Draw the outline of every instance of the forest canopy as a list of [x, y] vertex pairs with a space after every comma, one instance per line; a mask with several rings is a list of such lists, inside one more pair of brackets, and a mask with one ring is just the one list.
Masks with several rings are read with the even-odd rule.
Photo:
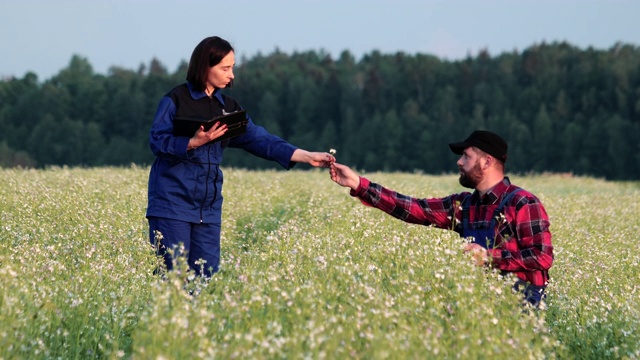
[[[238, 100], [257, 124], [297, 146], [314, 151], [337, 149], [339, 161], [365, 171], [417, 171], [436, 174], [454, 172], [456, 157], [447, 146], [449, 142], [461, 140], [475, 129], [491, 129], [506, 138], [509, 144], [507, 171], [519, 173], [538, 172], [561, 172], [623, 180], [640, 178], [640, 50], [636, 45], [617, 43], [607, 50], [581, 49], [564, 42], [536, 44], [524, 50], [492, 55], [485, 50], [461, 60], [449, 61], [427, 54], [383, 54], [375, 50], [358, 60], [347, 50], [335, 59], [323, 51], [261, 54], [239, 60], [235, 70], [235, 87], [224, 91]], [[21, 78], [0, 79], [0, 167], [14, 167], [147, 165], [154, 161], [148, 143], [149, 129], [159, 101], [172, 87], [185, 81], [187, 65], [186, 60], [171, 72], [156, 58], [134, 70], [114, 66], [105, 74], [95, 73], [88, 59], [74, 55], [68, 66], [49, 79], [42, 81], [30, 71]], [[276, 168], [276, 164], [255, 157], [236, 149], [225, 151], [224, 166], [253, 169]]]

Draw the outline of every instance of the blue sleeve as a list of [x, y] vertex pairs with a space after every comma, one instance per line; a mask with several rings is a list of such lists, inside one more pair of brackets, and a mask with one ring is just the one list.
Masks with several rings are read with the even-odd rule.
[[277, 162], [286, 169], [292, 168], [297, 163], [291, 161], [292, 154], [298, 148], [275, 135], [271, 134], [264, 128], [254, 124], [249, 115], [247, 115], [248, 122], [247, 131], [245, 134], [232, 138], [229, 143], [229, 147], [237, 148], [241, 148], [250, 153], [265, 159]]
[[189, 141], [189, 137], [177, 136], [173, 136], [173, 118], [175, 117], [176, 109], [175, 105], [169, 97], [163, 97], [160, 102], [154, 118], [150, 133], [150, 146], [151, 150], [155, 156], [162, 156], [169, 155], [178, 157], [184, 159], [188, 159], [187, 146]]

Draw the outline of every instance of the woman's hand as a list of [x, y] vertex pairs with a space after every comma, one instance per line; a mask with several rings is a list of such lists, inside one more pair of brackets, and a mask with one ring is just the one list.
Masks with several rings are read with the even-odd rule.
[[189, 141], [187, 149], [188, 150], [194, 149], [218, 138], [225, 134], [227, 130], [227, 125], [217, 122], [207, 131], [204, 130], [204, 126], [200, 126], [200, 127]]
[[315, 167], [322, 167], [326, 168], [330, 166], [336, 160], [335, 157], [328, 153], [324, 152], [311, 152], [304, 150], [300, 149], [296, 149], [292, 155], [291, 161], [298, 162], [303, 162]]

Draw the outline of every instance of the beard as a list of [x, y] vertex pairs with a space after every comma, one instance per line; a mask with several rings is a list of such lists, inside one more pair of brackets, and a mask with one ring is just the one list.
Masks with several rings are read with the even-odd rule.
[[471, 170], [467, 172], [461, 169], [460, 168], [461, 173], [459, 179], [459, 183], [464, 187], [468, 188], [475, 189], [481, 180], [482, 176], [482, 172], [479, 160], [477, 161], [471, 169]]

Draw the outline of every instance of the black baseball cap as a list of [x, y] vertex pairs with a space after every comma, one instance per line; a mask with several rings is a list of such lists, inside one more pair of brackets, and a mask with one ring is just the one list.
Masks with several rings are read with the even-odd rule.
[[508, 145], [504, 139], [495, 133], [488, 131], [478, 130], [474, 132], [462, 142], [450, 143], [449, 146], [453, 153], [461, 155], [466, 148], [473, 146], [483, 151], [497, 159], [503, 162], [506, 162]]

